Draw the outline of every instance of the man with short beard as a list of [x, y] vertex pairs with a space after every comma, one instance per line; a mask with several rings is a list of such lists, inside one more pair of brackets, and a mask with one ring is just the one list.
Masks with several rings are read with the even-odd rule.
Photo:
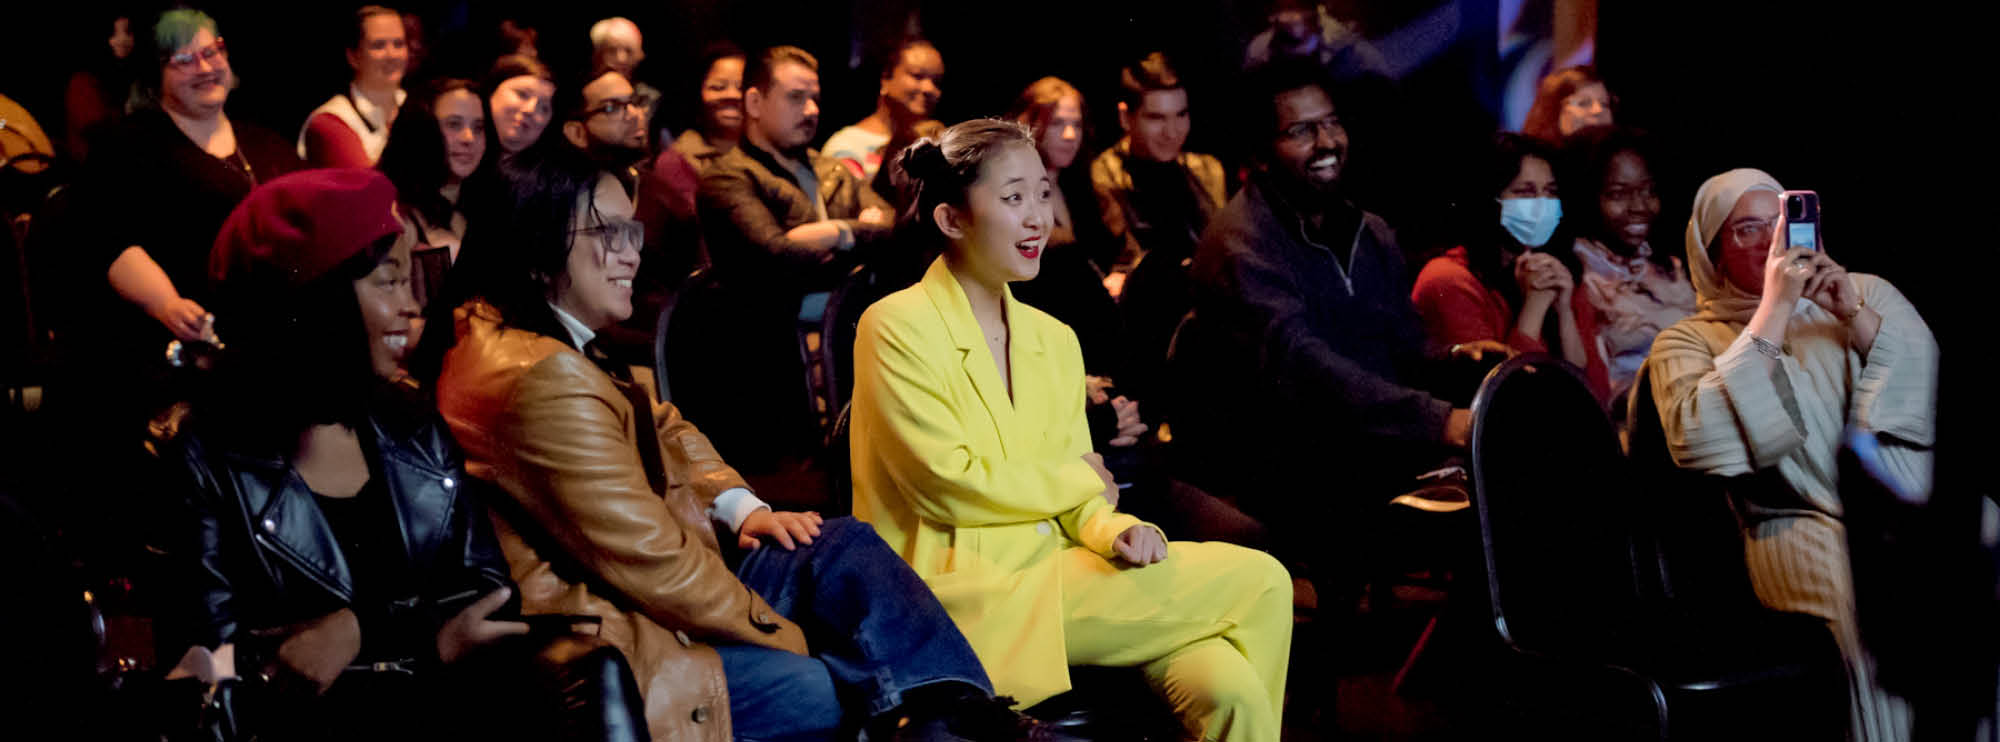
[[611, 67], [598, 67], [591, 78], [557, 88], [560, 136], [571, 146], [585, 153], [599, 168], [615, 176], [636, 204], [635, 218], [645, 226], [640, 269], [634, 280], [634, 312], [629, 319], [602, 331], [603, 347], [614, 359], [633, 365], [650, 366], [660, 309], [700, 259], [701, 237], [694, 206], [697, 175], [685, 160], [678, 158], [649, 158], [645, 110], [653, 103], [649, 94], [638, 91], [625, 74]]
[[1209, 463], [1211, 471], [1189, 471], [1190, 479], [1209, 491], [1235, 497], [1247, 513], [1271, 526], [1278, 543], [1333, 569], [1350, 569], [1361, 556], [1367, 514], [1380, 510], [1391, 496], [1418, 488], [1417, 474], [1439, 468], [1443, 460], [1467, 444], [1470, 413], [1409, 385], [1426, 361], [1426, 340], [1409, 298], [1410, 281], [1393, 233], [1382, 219], [1355, 206], [1341, 189], [1350, 143], [1323, 69], [1309, 62], [1280, 60], [1251, 75], [1244, 110], [1258, 171], [1212, 222], [1194, 255], [1195, 313], [1179, 337], [1174, 361], [1183, 383], [1172, 431], [1185, 461]]
[[718, 158], [702, 175], [698, 202], [716, 290], [706, 307], [684, 307], [710, 320], [695, 335], [711, 353], [684, 374], [670, 366], [676, 404], [686, 398], [688, 413], [740, 470], [767, 471], [787, 455], [808, 455], [819, 446], [803, 397], [804, 379], [796, 325], [819, 321], [829, 291], [859, 260], [859, 255], [890, 235], [892, 207], [842, 164], [807, 147], [818, 131], [820, 90], [816, 59], [797, 47], [778, 46], [748, 58], [743, 80], [746, 121], [739, 146]]
[[614, 70], [601, 68], [581, 85], [569, 85], [558, 88], [556, 104], [561, 116], [561, 136], [573, 146], [583, 151], [602, 168], [620, 179], [630, 194], [641, 175], [639, 169], [647, 154], [644, 112], [650, 102], [623, 74]]

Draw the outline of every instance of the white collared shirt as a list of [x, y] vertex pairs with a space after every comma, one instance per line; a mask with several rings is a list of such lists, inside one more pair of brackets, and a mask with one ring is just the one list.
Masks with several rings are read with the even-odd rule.
[[[726, 490], [718, 494], [708, 512], [710, 518], [728, 525], [731, 532], [739, 531], [744, 520], [759, 509], [770, 509], [769, 505], [756, 496], [747, 488], [738, 487]], [[549, 301], [548, 305], [561, 325], [568, 331], [577, 348], [581, 349], [594, 339], [596, 332], [554, 303]]]

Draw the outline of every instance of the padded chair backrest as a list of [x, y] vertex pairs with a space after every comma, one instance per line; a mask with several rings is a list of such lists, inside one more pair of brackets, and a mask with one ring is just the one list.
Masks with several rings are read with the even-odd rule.
[[1569, 365], [1542, 355], [1516, 357], [1495, 368], [1481, 386], [1473, 405], [1472, 455], [1474, 494], [1494, 627], [1502, 641], [1526, 649], [1546, 649], [1570, 631], [1603, 623], [1602, 617], [1620, 615], [1636, 602], [1627, 504], [1630, 481], [1611, 426], [1579, 373]]

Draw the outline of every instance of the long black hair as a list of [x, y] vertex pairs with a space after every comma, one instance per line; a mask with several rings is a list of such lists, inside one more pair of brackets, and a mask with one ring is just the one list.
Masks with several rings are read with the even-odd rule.
[[315, 425], [336, 424], [360, 427], [374, 400], [385, 398], [393, 383], [378, 376], [374, 370], [368, 336], [353, 283], [373, 272], [402, 235], [391, 233], [303, 287], [293, 287], [277, 273], [251, 273], [225, 280], [215, 291], [216, 333], [225, 343], [218, 365], [197, 389], [195, 406], [204, 430], [212, 430], [247, 450], [287, 457], [302, 432]]
[[420, 213], [430, 224], [449, 224], [455, 206], [440, 193], [452, 176], [447, 158], [447, 148], [435, 111], [436, 100], [449, 93], [463, 90], [474, 94], [484, 113], [488, 103], [471, 81], [458, 78], [441, 78], [428, 84], [422, 94], [408, 99], [392, 125], [389, 138], [376, 167], [395, 184], [400, 202]]
[[[1481, 168], [1475, 171], [1464, 186], [1459, 202], [1461, 244], [1465, 246], [1471, 271], [1483, 284], [1505, 296], [1513, 307], [1520, 308], [1523, 297], [1504, 259], [1505, 254], [1518, 254], [1526, 250], [1500, 223], [1500, 205], [1496, 199], [1518, 175], [1528, 157], [1540, 158], [1554, 171], [1557, 161], [1553, 147], [1542, 140], [1516, 133], [1502, 132], [1496, 135]], [[1565, 235], [1569, 232], [1566, 213], [1565, 220], [1547, 242], [1535, 249], [1554, 255], [1575, 273], [1574, 258]]]
[[408, 364], [412, 375], [427, 384], [435, 381], [446, 352], [456, 343], [453, 312], [468, 301], [480, 299], [497, 309], [502, 326], [545, 335], [569, 344], [570, 338], [547, 302], [551, 287], [565, 280], [579, 203], [587, 211], [595, 208], [594, 194], [601, 170], [565, 141], [544, 138], [499, 166], [497, 179], [487, 193], [494, 201], [479, 220], [471, 222], [459, 258], [448, 273], [440, 298], [427, 307], [426, 331]]

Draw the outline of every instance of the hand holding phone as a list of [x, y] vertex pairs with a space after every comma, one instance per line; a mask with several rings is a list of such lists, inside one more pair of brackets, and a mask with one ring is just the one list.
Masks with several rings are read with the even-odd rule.
[[1816, 192], [1808, 190], [1786, 190], [1781, 195], [1784, 206], [1784, 221], [1788, 246], [1792, 248], [1803, 248], [1822, 251], [1820, 236], [1820, 206]]

